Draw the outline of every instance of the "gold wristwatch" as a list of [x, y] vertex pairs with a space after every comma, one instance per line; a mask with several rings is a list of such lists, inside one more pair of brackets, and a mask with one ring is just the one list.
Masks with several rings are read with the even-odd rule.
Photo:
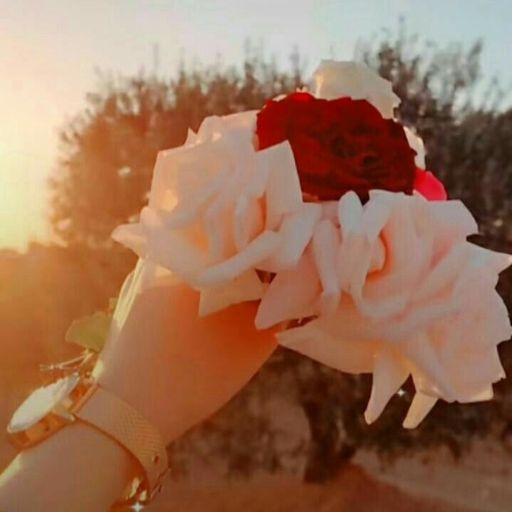
[[114, 440], [131, 454], [140, 467], [139, 476], [131, 484], [117, 505], [142, 504], [147, 503], [160, 489], [164, 477], [168, 469], [168, 462], [166, 449], [159, 433], [141, 414], [126, 402], [102, 387], [92, 379], [90, 370], [84, 370], [88, 365], [82, 363], [76, 367], [52, 367], [61, 370], [62, 376], [53, 382], [35, 390], [19, 407], [12, 416], [7, 429], [10, 440], [19, 448], [24, 449], [39, 443], [70, 423], [77, 421], [82, 421]]

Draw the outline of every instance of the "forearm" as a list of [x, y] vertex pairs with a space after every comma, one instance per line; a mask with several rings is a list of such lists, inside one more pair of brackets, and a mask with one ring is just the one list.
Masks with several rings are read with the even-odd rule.
[[121, 494], [132, 477], [135, 468], [128, 453], [113, 441], [93, 428], [79, 422], [64, 428], [44, 442], [20, 453], [0, 477], [0, 511], [5, 512], [23, 512], [37, 510], [41, 512], [106, 512]]

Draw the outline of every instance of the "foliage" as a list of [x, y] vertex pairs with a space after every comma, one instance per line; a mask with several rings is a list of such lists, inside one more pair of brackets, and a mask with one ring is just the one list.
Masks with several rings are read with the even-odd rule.
[[292, 55], [292, 73], [280, 72], [275, 65], [265, 63], [257, 54], [249, 53], [240, 73], [234, 68], [226, 69], [216, 68], [188, 70], [182, 67], [176, 79], [167, 82], [156, 77], [122, 78], [116, 81], [107, 79], [101, 82], [98, 91], [87, 95], [87, 107], [61, 133], [61, 157], [58, 171], [51, 181], [53, 196], [51, 221], [57, 235], [66, 243], [83, 243], [93, 246], [110, 246], [109, 236], [113, 228], [134, 218], [145, 202], [150, 183], [154, 161], [159, 150], [183, 144], [189, 129], [197, 130], [203, 118], [210, 115], [222, 115], [249, 109], [260, 108], [266, 99], [295, 89], [301, 85], [301, 63], [297, 55]]
[[[89, 95], [86, 109], [63, 130], [60, 166], [52, 182], [54, 201], [52, 220], [56, 234], [71, 247], [80, 244], [92, 250], [114, 251], [108, 238], [115, 225], [133, 219], [145, 201], [156, 151], [183, 143], [188, 128], [196, 129], [204, 116], [261, 107], [267, 98], [291, 91], [304, 84], [301, 60], [294, 54], [290, 71], [284, 72], [258, 54], [249, 52], [241, 70], [236, 68], [182, 68], [173, 81], [141, 77], [104, 81], [95, 93]], [[418, 450], [445, 444], [456, 454], [460, 454], [473, 437], [506, 426], [512, 418], [508, 380], [497, 387], [497, 401], [470, 405], [438, 404], [427, 420], [416, 431], [404, 431], [400, 425], [412, 395], [408, 383], [374, 425], [366, 426], [362, 415], [370, 390], [370, 376], [344, 376], [285, 350], [278, 350], [247, 388], [214, 418], [175, 446], [176, 460], [186, 462], [186, 454], [193, 450], [209, 460], [220, 454], [226, 459], [227, 473], [247, 475], [257, 468], [274, 471], [287, 466], [287, 459], [301, 460], [307, 480], [328, 480], [357, 449], [368, 447], [388, 456], [408, 450]], [[427, 144], [427, 164], [444, 180], [452, 197], [462, 198], [482, 226], [482, 236], [475, 241], [510, 251], [512, 243], [512, 147], [509, 143], [512, 130], [512, 112], [498, 109], [502, 93], [495, 81], [485, 90], [479, 66], [481, 43], [467, 50], [456, 45], [440, 49], [431, 44], [418, 49], [419, 40], [400, 31], [397, 38], [389, 34], [381, 41], [360, 45], [356, 54], [393, 82], [395, 91], [403, 100], [398, 114], [403, 121], [416, 128]], [[276, 397], [301, 409], [310, 434], [306, 442], [284, 448], [283, 432], [277, 429], [267, 405]], [[506, 299], [511, 297], [512, 276], [506, 273], [500, 287]], [[512, 352], [506, 345], [502, 351], [506, 368], [512, 367]], [[129, 257], [121, 251], [119, 255], [125, 269]]]
[[133, 256], [116, 248], [108, 250], [92, 249], [86, 246], [61, 247], [31, 244], [26, 253], [22, 254], [7, 250], [0, 251], [0, 340], [0, 389], [4, 390], [3, 383], [18, 387], [25, 385], [17, 379], [19, 375], [37, 375], [38, 364], [51, 363], [77, 355], [77, 347], [63, 342], [66, 332], [73, 319], [79, 318], [105, 306], [107, 298], [117, 293], [122, 282], [134, 262]]
[[110, 314], [100, 311], [93, 312], [93, 314], [74, 320], [66, 332], [65, 339], [67, 342], [74, 343], [85, 349], [97, 352], [101, 351], [108, 335], [112, 318]]

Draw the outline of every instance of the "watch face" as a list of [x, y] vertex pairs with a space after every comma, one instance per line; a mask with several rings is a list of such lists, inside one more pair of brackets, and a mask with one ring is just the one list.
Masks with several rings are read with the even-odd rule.
[[9, 433], [16, 433], [26, 430], [35, 424], [52, 411], [53, 408], [73, 391], [81, 379], [78, 373], [74, 373], [53, 383], [35, 390], [19, 407], [15, 412], [11, 419], [7, 429]]

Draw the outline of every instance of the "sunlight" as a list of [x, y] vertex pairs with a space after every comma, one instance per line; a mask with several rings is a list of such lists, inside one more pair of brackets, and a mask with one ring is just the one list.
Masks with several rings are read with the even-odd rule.
[[0, 150], [0, 248], [6, 247], [23, 250], [30, 240], [46, 240], [48, 230], [45, 218], [46, 194], [44, 179], [42, 174], [36, 170], [41, 164], [29, 155], [9, 153]]

